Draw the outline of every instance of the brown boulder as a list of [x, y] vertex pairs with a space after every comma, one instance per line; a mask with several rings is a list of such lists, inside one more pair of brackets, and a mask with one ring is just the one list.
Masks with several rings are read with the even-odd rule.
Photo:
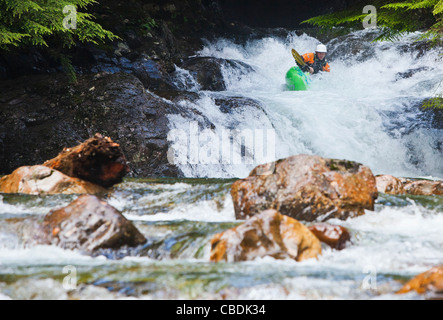
[[417, 180], [419, 181], [415, 181], [405, 184], [404, 188], [408, 194], [417, 195], [443, 195], [443, 181], [442, 181]]
[[428, 292], [439, 293], [443, 293], [443, 266], [437, 266], [417, 276], [405, 284], [396, 294], [402, 294], [407, 293], [413, 290], [420, 294], [423, 294]]
[[86, 195], [80, 197], [65, 208], [53, 211], [46, 215], [42, 224], [41, 231], [42, 235], [39, 238], [39, 242], [58, 246], [65, 249], [77, 249], [90, 254], [100, 249], [118, 249], [124, 246], [134, 247], [145, 243], [146, 239], [130, 221], [125, 218], [122, 214], [113, 207], [94, 196]]
[[0, 193], [16, 193], [36, 195], [49, 194], [95, 194], [106, 193], [106, 189], [98, 185], [75, 178], [69, 177], [58, 171], [44, 166], [32, 166], [28, 167], [20, 167], [11, 174], [0, 179]]
[[[318, 156], [302, 155], [297, 155], [276, 162], [275, 166], [267, 164], [256, 167], [247, 178], [236, 181], [232, 186], [231, 191], [237, 219], [244, 219], [267, 209], [274, 209], [285, 215], [292, 217], [298, 220], [312, 221], [333, 218], [345, 219], [350, 217], [364, 214], [365, 209], [374, 210], [374, 201], [378, 195], [375, 178], [369, 168], [359, 163], [343, 160], [326, 159]], [[260, 174], [269, 172], [272, 174]]]
[[376, 184], [378, 192], [382, 193], [391, 194], [403, 194], [406, 192], [403, 185], [403, 182], [399, 179], [391, 175], [380, 175], [376, 176]]
[[118, 183], [122, 182], [123, 177], [129, 172], [129, 168], [126, 162], [126, 159], [120, 147], [120, 145], [114, 142], [108, 137], [104, 137], [97, 133], [94, 137], [87, 140], [78, 146], [71, 148], [65, 148], [56, 158], [46, 161], [43, 165], [61, 172], [69, 176], [85, 180], [102, 186], [108, 188]]
[[322, 242], [325, 243], [334, 249], [341, 250], [346, 247], [346, 243], [350, 241], [351, 237], [349, 231], [345, 228], [341, 226], [325, 224], [324, 222], [320, 224], [316, 224], [307, 228]]
[[317, 257], [321, 252], [321, 245], [319, 240], [302, 224], [296, 220], [280, 214], [275, 210], [267, 210], [249, 219], [242, 224], [234, 228], [219, 234], [215, 235], [211, 241], [211, 253], [210, 260], [215, 262], [223, 260], [228, 262], [241, 261], [248, 261], [260, 257], [270, 256], [279, 259], [289, 258], [299, 261]]

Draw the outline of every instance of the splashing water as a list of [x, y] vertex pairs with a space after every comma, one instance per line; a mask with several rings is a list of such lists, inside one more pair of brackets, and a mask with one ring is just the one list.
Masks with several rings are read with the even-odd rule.
[[[212, 153], [206, 164], [181, 163], [180, 168], [188, 179], [128, 179], [113, 190], [107, 200], [133, 222], [148, 240], [146, 245], [126, 253], [121, 257], [104, 255], [93, 257], [51, 246], [26, 244], [34, 224], [52, 209], [63, 207], [73, 200], [75, 196], [50, 196], [0, 195], [0, 299], [125, 299], [129, 297], [146, 299], [424, 299], [415, 293], [394, 295], [404, 281], [443, 262], [442, 197], [380, 195], [375, 210], [353, 219], [328, 221], [348, 228], [353, 242], [342, 252], [324, 246], [320, 258], [299, 262], [266, 258], [238, 263], [209, 263], [210, 239], [215, 234], [238, 225], [229, 192], [232, 181], [225, 178], [246, 176], [257, 163], [251, 151], [241, 148], [242, 138], [232, 135], [233, 151], [245, 154], [246, 161], [237, 165], [226, 161]], [[275, 159], [303, 153], [358, 161], [368, 166], [376, 173], [386, 173], [402, 176], [425, 176], [442, 177], [441, 130], [430, 125], [429, 116], [417, 107], [423, 99], [432, 95], [443, 77], [443, 68], [437, 51], [431, 50], [417, 57], [418, 51], [413, 49], [412, 34], [395, 43], [367, 43], [368, 31], [362, 31], [345, 38], [335, 39], [328, 44], [332, 73], [314, 77], [310, 91], [290, 92], [283, 89], [285, 73], [294, 63], [289, 49], [296, 48], [300, 53], [311, 52], [318, 42], [313, 37], [290, 35], [285, 39], [270, 37], [240, 45], [224, 40], [208, 44], [198, 55], [237, 60], [252, 67], [248, 72], [225, 64], [223, 71], [227, 92], [202, 92], [186, 70], [178, 70], [183, 87], [200, 94], [198, 99], [179, 102], [196, 111], [194, 120], [201, 131], [205, 124], [212, 124], [214, 133], [222, 135], [224, 130], [275, 129]], [[75, 290], [65, 289], [65, 266], [74, 266], [79, 280]], [[189, 130], [189, 119], [180, 115], [170, 116], [171, 129]], [[233, 109], [223, 113], [217, 100], [236, 98], [240, 103]], [[202, 179], [197, 177], [220, 177], [224, 179]]]
[[[328, 48], [332, 58], [330, 64], [333, 72], [314, 76], [312, 85], [308, 91], [296, 92], [286, 91], [284, 87], [284, 77], [287, 71], [294, 64], [290, 48], [296, 48], [301, 54], [313, 51], [319, 41], [306, 35], [298, 36], [292, 34], [286, 39], [266, 38], [241, 45], [225, 40], [208, 44], [198, 55], [227, 59], [234, 59], [251, 66], [254, 71], [248, 73], [228, 65], [223, 66], [224, 77], [227, 84], [227, 91], [223, 93], [226, 97], [239, 96], [253, 98], [261, 104], [263, 111], [248, 107], [236, 114], [222, 114], [209, 93], [193, 105], [208, 117], [218, 130], [228, 127], [258, 129], [268, 128], [276, 131], [274, 160], [301, 153], [314, 154], [326, 157], [357, 161], [368, 166], [376, 173], [386, 173], [401, 176], [443, 176], [442, 146], [443, 142], [442, 129], [431, 127], [432, 115], [423, 113], [419, 106], [424, 99], [433, 95], [443, 77], [443, 67], [437, 49], [431, 50], [418, 58], [419, 50], [412, 49], [417, 34], [410, 34], [400, 41], [369, 43], [363, 39], [372, 31], [360, 31], [347, 38], [331, 41]], [[220, 163], [211, 166], [193, 166], [192, 171], [186, 163], [180, 167], [185, 175], [191, 177], [245, 177], [257, 163], [227, 167]], [[175, 127], [183, 126], [186, 122], [182, 118], [171, 119]], [[351, 54], [357, 40], [362, 48], [358, 52]]]

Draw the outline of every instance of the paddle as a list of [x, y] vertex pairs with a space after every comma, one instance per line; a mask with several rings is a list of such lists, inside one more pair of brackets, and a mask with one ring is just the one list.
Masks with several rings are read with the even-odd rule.
[[300, 54], [294, 49], [292, 49], [292, 54], [296, 62], [303, 67], [306, 65], [306, 64]]

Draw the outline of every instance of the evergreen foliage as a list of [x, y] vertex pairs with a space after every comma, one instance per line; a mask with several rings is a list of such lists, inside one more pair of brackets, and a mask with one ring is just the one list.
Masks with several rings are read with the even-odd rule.
[[[88, 13], [77, 11], [84, 10], [90, 5], [97, 4], [97, 0], [0, 0], [0, 54], [2, 50], [9, 50], [15, 47], [29, 47], [34, 46], [46, 48], [49, 55], [57, 59], [72, 82], [76, 82], [76, 75], [69, 56], [62, 53], [64, 49], [70, 48], [79, 43], [83, 43], [88, 42], [96, 44], [117, 38], [112, 32], [106, 30], [93, 21], [94, 17]], [[74, 10], [63, 10], [68, 8]]]
[[83, 9], [92, 4], [96, 4], [97, 0], [0, 0], [0, 49], [7, 49], [13, 47], [30, 45], [35, 46], [42, 46], [49, 47], [52, 40], [63, 47], [71, 47], [78, 42], [88, 42], [97, 43], [104, 40], [117, 38], [113, 33], [104, 29], [92, 20], [94, 17], [90, 14], [76, 11], [76, 21], [77, 27], [74, 29], [65, 28], [63, 22], [68, 15], [62, 11], [67, 6], [74, 6], [77, 10]]
[[[428, 30], [422, 38], [430, 38], [434, 43], [441, 42], [443, 34], [443, 0], [406, 0], [402, 2], [386, 0], [377, 0], [372, 3], [377, 9], [377, 16], [376, 14], [377, 26], [383, 31], [377, 40], [394, 40], [405, 33], [424, 29]], [[356, 6], [348, 10], [312, 18], [303, 22], [317, 26], [331, 29], [336, 26], [344, 26], [342, 27], [361, 29], [362, 23], [369, 14], [362, 14], [363, 4]]]

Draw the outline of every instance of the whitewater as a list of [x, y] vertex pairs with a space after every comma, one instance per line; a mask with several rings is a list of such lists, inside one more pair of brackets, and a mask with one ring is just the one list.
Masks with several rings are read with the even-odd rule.
[[[257, 164], [252, 150], [241, 148], [243, 140], [233, 135], [234, 151], [242, 153], [245, 163], [232, 164], [215, 154], [207, 163], [180, 163], [179, 167], [185, 177], [178, 179], [127, 179], [116, 187], [106, 200], [132, 221], [148, 240], [146, 245], [133, 251], [106, 252], [94, 257], [52, 246], [28, 245], [30, 227], [52, 210], [69, 204], [76, 196], [50, 196], [0, 195], [0, 299], [263, 299], [423, 299], [427, 297], [413, 293], [402, 295], [395, 294], [406, 280], [443, 262], [443, 197], [380, 195], [373, 210], [353, 219], [327, 221], [348, 228], [352, 241], [344, 251], [337, 251], [325, 246], [320, 258], [299, 262], [266, 258], [237, 263], [209, 263], [210, 241], [213, 235], [238, 225], [229, 189], [234, 179], [246, 177]], [[302, 54], [313, 50], [320, 41], [306, 34], [298, 35], [289, 31], [287, 37], [270, 36], [242, 43], [224, 39], [210, 42], [196, 55], [240, 61], [241, 67], [225, 65], [223, 71], [227, 90], [222, 92], [202, 91], [186, 70], [178, 69], [177, 81], [182, 87], [199, 94], [197, 99], [178, 102], [197, 112], [194, 119], [176, 115], [169, 117], [171, 130], [189, 130], [195, 122], [200, 126], [210, 121], [214, 135], [223, 135], [224, 130], [275, 130], [272, 160], [302, 153], [355, 161], [365, 164], [376, 174], [386, 173], [401, 177], [443, 179], [443, 130], [433, 124], [433, 113], [419, 109], [423, 100], [437, 94], [443, 78], [443, 66], [438, 48], [421, 51], [413, 41], [420, 33], [410, 34], [395, 42], [370, 42], [374, 30], [364, 30], [328, 41], [328, 57], [332, 72], [314, 77], [310, 90], [302, 92], [291, 92], [284, 89], [284, 75], [294, 63], [291, 53], [292, 47]], [[249, 98], [229, 112], [222, 112], [216, 99]], [[68, 274], [64, 272], [66, 266], [73, 267], [78, 277], [76, 290], [66, 289], [64, 282]], [[199, 148], [207, 148], [207, 141], [201, 140]]]
[[[430, 126], [432, 116], [421, 111], [419, 106], [421, 102], [439, 92], [443, 75], [442, 57], [437, 48], [422, 55], [414, 47], [414, 39], [420, 37], [419, 33], [410, 34], [396, 42], [370, 42], [363, 40], [375, 32], [370, 30], [356, 32], [352, 36], [332, 40], [328, 45], [332, 72], [313, 76], [312, 85], [308, 91], [293, 92], [285, 90], [284, 77], [289, 68], [295, 65], [290, 49], [295, 48], [301, 54], [314, 51], [319, 40], [304, 34], [300, 36], [290, 33], [286, 39], [271, 37], [239, 44], [226, 40], [221, 40], [208, 44], [198, 55], [239, 61], [253, 67], [253, 72], [223, 65], [224, 76], [228, 91], [221, 93], [201, 92], [202, 98], [191, 106], [206, 115], [216, 127], [215, 132], [222, 128], [274, 130], [276, 135], [274, 160], [297, 154], [314, 154], [325, 157], [357, 161], [370, 167], [375, 174], [389, 174], [406, 177], [443, 177], [442, 147], [443, 139], [441, 131]], [[227, 166], [221, 163], [211, 166], [182, 164], [181, 168], [186, 177], [245, 177], [256, 164]], [[264, 110], [246, 107], [229, 114], [221, 112], [213, 100], [220, 95], [235, 97], [247, 97], [258, 101]], [[171, 117], [172, 128], [183, 128], [187, 125], [186, 118]], [[412, 76], [404, 76], [408, 71], [412, 72]]]

